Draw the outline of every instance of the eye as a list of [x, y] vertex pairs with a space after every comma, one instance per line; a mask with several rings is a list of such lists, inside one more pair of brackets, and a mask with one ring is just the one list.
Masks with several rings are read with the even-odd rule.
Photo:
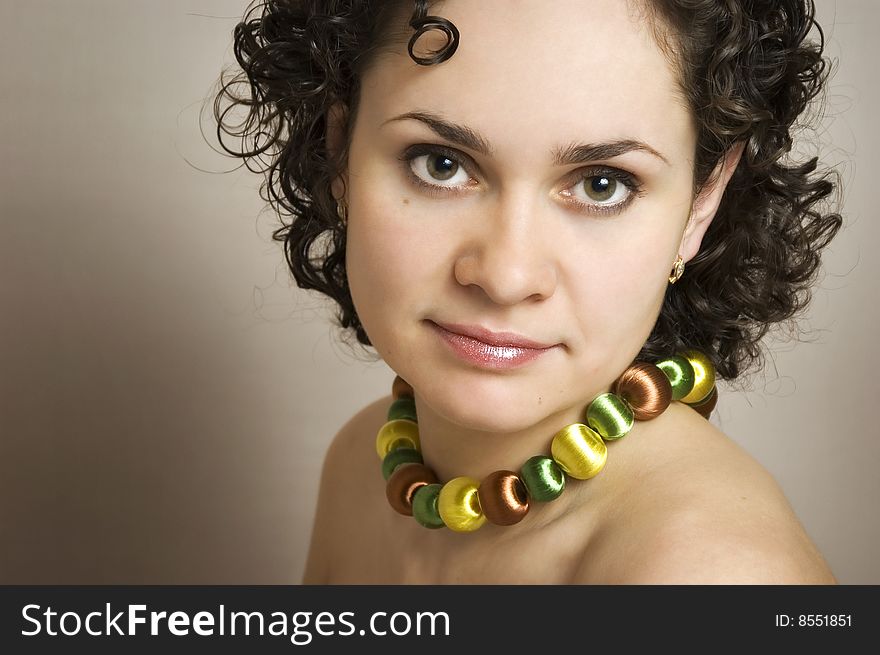
[[602, 175], [598, 175], [585, 178], [583, 188], [588, 197], [599, 202], [615, 204], [612, 200], [620, 201], [625, 198], [628, 192], [624, 184], [613, 177]]
[[404, 162], [409, 174], [419, 185], [442, 192], [454, 192], [456, 187], [467, 186], [472, 177], [460, 160], [460, 155], [450, 150], [437, 146], [432, 146], [425, 144], [421, 144], [410, 147], [400, 159]]
[[636, 179], [626, 172], [615, 169], [603, 168], [590, 170], [581, 176], [577, 183], [562, 193], [565, 197], [573, 198], [572, 202], [579, 207], [593, 213], [618, 212], [631, 203], [633, 198], [642, 195], [642, 186]]

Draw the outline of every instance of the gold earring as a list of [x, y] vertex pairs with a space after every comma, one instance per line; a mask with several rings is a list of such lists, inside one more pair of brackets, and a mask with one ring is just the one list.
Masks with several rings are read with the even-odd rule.
[[345, 226], [347, 222], [347, 208], [345, 204], [341, 202], [337, 202], [337, 214], [343, 226]]
[[670, 284], [674, 284], [682, 277], [685, 267], [682, 256], [679, 254], [676, 260], [673, 265], [671, 273], [668, 279]]

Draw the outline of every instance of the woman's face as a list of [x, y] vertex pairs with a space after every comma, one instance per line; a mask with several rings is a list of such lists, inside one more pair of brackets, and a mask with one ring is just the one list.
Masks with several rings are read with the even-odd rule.
[[[675, 256], [682, 251], [683, 235], [698, 242], [703, 230], [684, 233], [692, 208], [692, 171], [696, 134], [688, 112], [678, 95], [674, 73], [643, 22], [619, 0], [532, 2], [466, 2], [449, 0], [433, 11], [452, 21], [461, 31], [460, 47], [450, 60], [431, 68], [415, 65], [403, 44], [395, 55], [382, 57], [365, 76], [345, 174], [349, 212], [347, 270], [355, 308], [377, 352], [435, 411], [461, 426], [493, 431], [513, 431], [576, 405], [582, 407], [611, 384], [642, 348], [657, 318]], [[541, 343], [558, 345], [525, 364], [504, 370], [475, 364], [456, 356], [433, 323], [462, 324], [515, 333]], [[445, 41], [423, 38], [417, 52]]]

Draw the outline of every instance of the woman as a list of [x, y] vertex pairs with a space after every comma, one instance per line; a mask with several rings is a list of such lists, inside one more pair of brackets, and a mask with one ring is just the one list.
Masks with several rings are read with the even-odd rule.
[[822, 249], [840, 228], [841, 216], [816, 209], [835, 186], [815, 173], [816, 161], [788, 163], [791, 127], [825, 83], [822, 47], [807, 40], [814, 10], [807, 1], [558, 0], [553, 2], [277, 1], [256, 7], [236, 29], [236, 53], [252, 91], [235, 102], [251, 107], [242, 136], [255, 138], [252, 150], [234, 153], [252, 159], [278, 146], [266, 167], [271, 198], [294, 219], [276, 232], [299, 286], [322, 291], [340, 304], [339, 320], [399, 374], [392, 393], [364, 408], [335, 435], [326, 457], [304, 583], [835, 583], [835, 579], [768, 471], [705, 419], [717, 400], [714, 378], [733, 379], [760, 361], [759, 338], [806, 305]]

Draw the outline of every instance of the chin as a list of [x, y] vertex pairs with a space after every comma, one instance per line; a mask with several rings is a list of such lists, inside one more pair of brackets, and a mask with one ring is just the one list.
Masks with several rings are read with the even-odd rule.
[[495, 433], [511, 433], [527, 428], [545, 419], [548, 414], [558, 410], [548, 403], [547, 397], [528, 389], [518, 392], [510, 387], [510, 379], [497, 379], [486, 384], [454, 384], [439, 378], [422, 389], [422, 398], [431, 406], [432, 410], [446, 420], [467, 429]]

